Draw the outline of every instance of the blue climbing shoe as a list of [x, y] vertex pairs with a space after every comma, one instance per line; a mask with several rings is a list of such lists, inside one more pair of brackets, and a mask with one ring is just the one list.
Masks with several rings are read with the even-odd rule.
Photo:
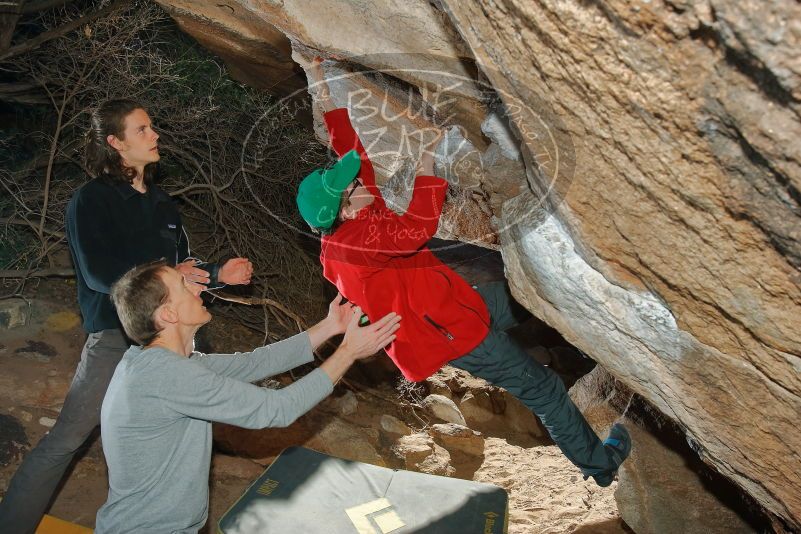
[[630, 454], [632, 445], [629, 433], [623, 424], [619, 423], [615, 423], [611, 428], [608, 437], [604, 440], [603, 445], [611, 461], [615, 467], [611, 470], [593, 475], [593, 477], [598, 485], [602, 487], [607, 487], [612, 483], [619, 467], [626, 459]]

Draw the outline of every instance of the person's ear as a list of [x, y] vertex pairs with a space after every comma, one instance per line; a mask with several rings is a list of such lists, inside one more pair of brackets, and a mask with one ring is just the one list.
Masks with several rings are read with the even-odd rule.
[[108, 144], [113, 148], [118, 151], [124, 150], [123, 149], [123, 143], [114, 135], [108, 135], [106, 139]]
[[351, 213], [350, 204], [349, 200], [344, 200], [341, 206], [338, 214], [337, 219], [343, 220], [347, 220], [351, 218], [352, 214]]
[[177, 312], [167, 303], [158, 307], [155, 313], [155, 322], [158, 329], [162, 330], [171, 324], [174, 324], [178, 322]]

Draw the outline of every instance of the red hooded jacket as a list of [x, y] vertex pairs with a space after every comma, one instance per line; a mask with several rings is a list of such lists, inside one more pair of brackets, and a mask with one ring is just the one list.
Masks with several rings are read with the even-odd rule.
[[340, 157], [355, 148], [362, 158], [359, 178], [376, 200], [358, 212], [356, 218], [342, 223], [333, 234], [323, 237], [321, 255], [324, 276], [350, 301], [360, 306], [370, 320], [374, 322], [393, 310], [402, 317], [396, 340], [385, 350], [407, 379], [417, 381], [425, 379], [451, 360], [463, 356], [479, 345], [488, 333], [489, 313], [480, 295], [457, 274], [438, 260], [425, 245], [436, 232], [448, 182], [435, 176], [417, 176], [411, 201], [404, 215], [398, 215], [387, 207], [376, 184], [373, 167], [350, 121], [347, 109], [341, 108], [325, 113], [324, 119], [329, 132], [331, 146]]

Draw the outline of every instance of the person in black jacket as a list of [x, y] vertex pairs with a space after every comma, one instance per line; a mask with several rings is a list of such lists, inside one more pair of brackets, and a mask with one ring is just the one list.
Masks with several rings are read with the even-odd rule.
[[27, 455], [12, 479], [0, 507], [0, 522], [3, 532], [25, 534], [34, 532], [76, 452], [99, 423], [100, 407], [111, 377], [123, 354], [130, 346], [109, 296], [112, 284], [130, 269], [138, 265], [163, 258], [191, 283], [201, 285], [203, 289], [220, 287], [226, 284], [249, 284], [253, 265], [245, 258], [234, 258], [221, 265], [201, 262], [191, 257], [187, 239], [178, 210], [168, 195], [153, 183], [159, 156], [157, 134], [145, 109], [136, 101], [121, 99], [104, 102], [92, 113], [90, 130], [87, 134], [86, 166], [94, 178], [75, 192], [67, 207], [66, 222], [67, 237], [76, 272], [79, 305], [83, 318], [83, 325], [88, 334], [75, 375], [55, 425]]

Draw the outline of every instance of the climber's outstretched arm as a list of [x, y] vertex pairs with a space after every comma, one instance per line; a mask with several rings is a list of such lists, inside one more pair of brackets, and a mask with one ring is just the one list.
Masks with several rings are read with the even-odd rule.
[[316, 93], [315, 99], [322, 107], [325, 113], [336, 109], [330, 95], [330, 90], [324, 76], [322, 65], [323, 59], [317, 55], [311, 62], [308, 67], [308, 73], [310, 78], [311, 86]]

